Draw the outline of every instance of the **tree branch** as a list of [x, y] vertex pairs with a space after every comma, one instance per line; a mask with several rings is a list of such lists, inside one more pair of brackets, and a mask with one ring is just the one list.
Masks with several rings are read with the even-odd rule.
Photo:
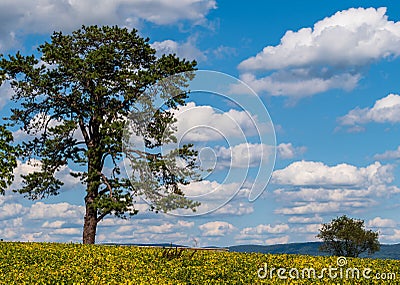
[[112, 196], [112, 188], [107, 178], [104, 174], [99, 171], [98, 174], [102, 177], [104, 184], [106, 184], [107, 187], [110, 193], [109, 195], [111, 199], [112, 198], [114, 200]]
[[79, 123], [80, 129], [85, 140], [86, 145], [88, 145], [90, 141], [90, 138], [87, 132], [84, 124], [83, 119], [81, 115], [79, 115]]
[[97, 220], [96, 218], [97, 223], [101, 221], [104, 217], [111, 213], [111, 210], [109, 210], [103, 213], [99, 216], [97, 218]]

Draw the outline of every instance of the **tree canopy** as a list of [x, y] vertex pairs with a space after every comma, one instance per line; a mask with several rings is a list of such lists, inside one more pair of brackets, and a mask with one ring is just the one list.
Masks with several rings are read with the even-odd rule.
[[350, 218], [344, 215], [335, 219], [334, 219], [329, 223], [323, 224], [317, 237], [322, 239], [323, 243], [319, 250], [330, 253], [337, 256], [357, 257], [362, 253], [367, 251], [369, 255], [380, 250], [380, 245], [378, 239], [378, 232], [374, 232], [371, 230], [365, 230], [364, 221]]
[[[56, 173], [67, 166], [71, 169], [71, 175], [80, 181], [86, 187], [83, 243], [94, 243], [98, 222], [110, 214], [123, 218], [138, 212], [135, 208], [135, 197], [142, 195], [151, 203], [154, 210], [167, 211], [180, 208], [195, 209], [199, 204], [188, 199], [180, 189], [180, 185], [189, 183], [197, 167], [196, 160], [197, 152], [193, 150], [192, 145], [181, 145], [166, 155], [159, 150], [161, 146], [174, 140], [172, 124], [175, 120], [172, 110], [184, 104], [188, 92], [183, 89], [196, 65], [195, 61], [190, 62], [173, 55], [156, 56], [156, 51], [149, 45], [149, 39], [140, 37], [136, 30], [117, 27], [84, 26], [70, 34], [54, 31], [50, 41], [39, 46], [37, 55], [23, 55], [19, 52], [7, 57], [0, 56], [0, 83], [8, 80], [14, 92], [12, 100], [16, 103], [8, 120], [0, 129], [3, 139], [0, 143], [1, 193], [12, 181], [11, 169], [16, 166], [16, 159], [23, 161], [36, 161], [37, 171], [22, 175], [22, 187], [13, 190], [33, 200], [58, 195], [64, 182], [58, 178]], [[158, 108], [154, 104], [152, 86], [175, 75], [180, 75], [169, 84], [174, 87], [173, 96], [165, 97], [165, 108]], [[128, 135], [140, 136], [144, 141], [146, 149], [133, 149], [129, 143], [124, 154], [124, 141]], [[33, 138], [13, 146], [11, 130], [19, 127]], [[129, 160], [132, 171], [127, 177], [121, 170], [121, 161], [125, 159]], [[141, 124], [134, 113], [146, 118], [146, 124]], [[177, 165], [177, 156], [186, 163]], [[128, 122], [131, 127], [126, 128]]]

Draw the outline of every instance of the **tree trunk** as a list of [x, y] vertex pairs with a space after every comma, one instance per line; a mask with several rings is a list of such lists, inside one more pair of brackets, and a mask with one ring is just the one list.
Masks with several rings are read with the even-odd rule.
[[92, 205], [93, 199], [88, 195], [85, 197], [85, 201], [86, 211], [84, 219], [83, 236], [83, 244], [94, 244], [95, 242], [96, 233], [97, 227], [97, 213], [96, 209], [94, 209]]
[[[87, 139], [87, 146], [88, 150], [87, 152], [88, 166], [87, 187], [85, 201], [86, 213], [85, 213], [83, 233], [83, 244], [95, 244], [97, 225], [98, 221], [97, 212], [98, 209], [93, 204], [98, 195], [98, 190], [101, 183], [101, 179], [99, 173], [101, 173], [102, 167], [101, 160], [102, 162], [102, 155], [101, 148], [99, 145], [100, 138], [99, 133], [99, 128], [100, 124], [97, 119], [101, 116], [95, 115], [91, 119], [88, 127], [90, 135], [90, 140]], [[84, 126], [82, 132], [86, 132]]]

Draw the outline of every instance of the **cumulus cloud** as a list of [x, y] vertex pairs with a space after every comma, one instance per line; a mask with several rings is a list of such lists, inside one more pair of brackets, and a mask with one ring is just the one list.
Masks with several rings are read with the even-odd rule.
[[321, 70], [312, 72], [311, 70], [305, 69], [296, 69], [288, 71], [284, 70], [275, 72], [268, 76], [257, 78], [254, 74], [248, 73], [244, 73], [240, 75], [240, 79], [247, 83], [255, 92], [267, 92], [271, 95], [276, 96], [290, 96], [295, 99], [296, 99], [312, 95], [317, 93], [321, 93], [331, 89], [340, 88], [348, 91], [354, 89], [362, 76], [359, 74], [353, 74], [349, 73], [337, 74], [330, 76], [318, 76], [324, 72]]
[[[23, 180], [21, 175], [26, 175], [33, 172], [41, 170], [41, 166], [42, 164], [40, 160], [35, 159], [31, 159], [31, 160], [23, 162], [17, 159], [17, 166], [14, 170], [14, 180], [12, 184], [9, 188], [12, 189], [20, 189], [23, 185]], [[71, 169], [67, 166], [63, 166], [55, 174], [56, 178], [60, 179], [64, 184], [61, 189], [67, 190], [68, 189], [75, 189], [83, 187], [80, 180], [75, 178], [70, 175]]]
[[198, 182], [194, 182], [187, 185], [182, 186], [182, 189], [186, 197], [193, 200], [201, 203], [194, 214], [191, 210], [179, 209], [171, 213], [182, 215], [199, 215], [207, 213], [217, 216], [224, 215], [243, 215], [248, 214], [254, 211], [253, 207], [249, 204], [247, 200], [250, 190], [242, 183], [219, 183], [215, 181], [203, 180]]
[[212, 221], [214, 222], [210, 222], [200, 225], [199, 228], [202, 232], [202, 236], [207, 237], [221, 237], [231, 233], [237, 229], [231, 224], [227, 222], [221, 221]]
[[[278, 201], [282, 202], [282, 206], [276, 209], [274, 213], [288, 215], [304, 215], [315, 214], [313, 215], [332, 213], [351, 212], [379, 205], [379, 198], [384, 197], [389, 197], [400, 193], [400, 188], [391, 184], [394, 180], [393, 165], [383, 165], [378, 162], [372, 164], [365, 167], [358, 167], [347, 164], [340, 164], [333, 166], [327, 166], [321, 162], [303, 161], [298, 161], [291, 164], [285, 168], [274, 172], [272, 180], [274, 184], [279, 184], [284, 187], [277, 189], [273, 192]], [[295, 219], [290, 222], [298, 221]]]
[[390, 94], [382, 99], [377, 100], [372, 108], [361, 108], [357, 107], [349, 112], [344, 116], [338, 119], [341, 125], [354, 126], [371, 122], [382, 123], [400, 123], [400, 95], [394, 94]]
[[313, 223], [315, 224], [310, 224], [304, 225], [300, 227], [294, 229], [293, 232], [299, 233], [303, 233], [314, 234], [318, 232], [321, 227], [321, 224], [319, 223]]
[[385, 153], [380, 154], [376, 154], [374, 157], [375, 159], [380, 160], [387, 160], [396, 159], [400, 159], [400, 146], [395, 150], [390, 150], [383, 152]]
[[236, 48], [222, 45], [220, 46], [214, 50], [213, 51], [214, 56], [218, 59], [222, 59], [223, 58], [237, 56], [238, 54], [237, 50]]
[[397, 226], [397, 222], [391, 219], [385, 219], [380, 217], [376, 217], [373, 219], [368, 221], [367, 225], [368, 227], [383, 228], [393, 228]]
[[81, 240], [81, 233], [83, 221], [84, 207], [67, 203], [46, 204], [42, 202], [31, 203], [27, 201], [23, 204], [16, 202], [11, 202], [3, 204], [0, 208], [2, 214], [0, 216], [0, 235], [7, 240], [30, 241], [75, 241], [77, 242]]
[[264, 242], [264, 244], [269, 245], [281, 244], [285, 244], [289, 242], [290, 237], [287, 235], [285, 236], [279, 237], [266, 239]]
[[[266, 131], [266, 125], [258, 121], [256, 116], [252, 115], [245, 111], [241, 111], [234, 109], [224, 112], [218, 110], [210, 106], [205, 105], [201, 106], [197, 106], [195, 102], [190, 102], [187, 104], [174, 111], [177, 121], [176, 125], [177, 129], [176, 137], [180, 140], [201, 142], [204, 141], [221, 140], [225, 138], [240, 138], [244, 139], [248, 136], [253, 136]], [[261, 129], [256, 128], [260, 125]]]
[[366, 167], [358, 167], [344, 163], [333, 166], [326, 165], [321, 162], [307, 161], [296, 161], [286, 167], [286, 168], [274, 171], [272, 179], [273, 183], [284, 185], [303, 186], [362, 186], [374, 184], [376, 185], [390, 183], [395, 179], [392, 172], [394, 166], [390, 165], [381, 165], [378, 161]]
[[160, 42], [156, 41], [150, 45], [157, 51], [156, 55], [161, 56], [159, 55], [166, 54], [176, 54], [178, 57], [187, 59], [188, 60], [195, 60], [199, 62], [204, 61], [207, 59], [206, 53], [202, 51], [196, 47], [196, 42], [195, 38], [190, 37], [186, 42], [178, 42], [171, 40], [165, 40]]
[[186, 196], [191, 198], [204, 197], [208, 194], [210, 194], [208, 198], [210, 201], [221, 200], [226, 199], [226, 198], [236, 194], [240, 190], [241, 183], [232, 183], [222, 184], [215, 181], [206, 180], [202, 180], [202, 181], [190, 183], [189, 185], [183, 185], [182, 188]]
[[[39, 137], [43, 134], [45, 125], [48, 128], [53, 128], [63, 123], [63, 121], [50, 118], [50, 116], [44, 113], [38, 113], [31, 119], [26, 129], [27, 131], [20, 128], [13, 132], [13, 136], [14, 140], [18, 142], [25, 141], [33, 140], [35, 137]], [[84, 141], [83, 136], [80, 130], [78, 128], [73, 132], [73, 137], [79, 141]]]
[[307, 149], [307, 148], [303, 146], [301, 147], [295, 147], [291, 144], [293, 143], [280, 143], [277, 147], [277, 153], [279, 158], [284, 159], [291, 159], [299, 155], [302, 155]]
[[214, 212], [214, 215], [230, 215], [230, 216], [234, 215], [238, 216], [247, 215], [253, 213], [254, 211], [253, 205], [249, 203], [243, 202], [238, 202], [234, 200], [228, 203]]
[[[326, 91], [335, 88], [350, 90], [354, 88], [362, 77], [362, 67], [379, 60], [398, 56], [400, 48], [400, 22], [389, 21], [386, 12], [386, 8], [353, 8], [346, 10], [340, 11], [315, 23], [313, 27], [303, 28], [297, 31], [287, 31], [277, 46], [267, 46], [255, 56], [249, 58], [241, 62], [238, 67], [242, 74], [241, 78], [257, 91], [268, 91], [272, 95], [284, 95], [296, 97], [302, 97]], [[271, 74], [257, 78], [256, 74], [272, 72]]]
[[[309, 203], [292, 201], [290, 207], [285, 207], [277, 209], [274, 211], [276, 214], [291, 215], [299, 215], [320, 214], [337, 213], [350, 210], [353, 211], [363, 208], [364, 209], [374, 205], [373, 201], [367, 201], [361, 200], [363, 201], [339, 202], [313, 202]], [[290, 195], [290, 193], [285, 193], [286, 195]]]
[[273, 154], [273, 147], [265, 144], [242, 143], [242, 144], [235, 145], [227, 148], [222, 146], [218, 147], [216, 151], [217, 163], [217, 167], [247, 168], [252, 167], [260, 166], [261, 161], [271, 159]]
[[52, 222], [46, 221], [42, 224], [43, 229], [44, 228], [60, 228], [66, 223], [65, 221], [57, 220]]
[[239, 234], [235, 235], [235, 240], [239, 243], [245, 243], [250, 244], [248, 243], [259, 244], [268, 244], [287, 243], [289, 240], [289, 235], [284, 235], [291, 231], [287, 224], [282, 223], [274, 225], [268, 224], [260, 224], [254, 227], [247, 227], [242, 229]]
[[279, 224], [275, 225], [265, 224], [261, 224], [254, 227], [247, 227], [240, 231], [240, 234], [244, 236], [245, 235], [255, 235], [253, 234], [259, 235], [272, 234], [283, 233], [289, 230], [289, 226], [286, 224]]
[[159, 225], [151, 225], [144, 227], [137, 228], [135, 231], [136, 234], [141, 233], [157, 233], [161, 234], [166, 233], [173, 233], [181, 230], [185, 228], [188, 229], [192, 228], [194, 226], [194, 222], [190, 222], [181, 220], [176, 221], [178, 222], [172, 223], [167, 222]]
[[314, 215], [316, 216], [310, 217], [294, 216], [289, 218], [288, 221], [290, 223], [308, 224], [309, 223], [321, 223], [323, 222], [323, 218], [318, 215]]
[[158, 214], [150, 211], [148, 214], [140, 213], [135, 218], [126, 220], [116, 219], [112, 217], [108, 217], [101, 221], [99, 225], [97, 240], [99, 242], [141, 243], [170, 243], [170, 242], [187, 245], [193, 242], [189, 235], [195, 230], [195, 222], [191, 220], [184, 220], [170, 215]]
[[14, 170], [13, 175], [14, 173], [14, 180], [12, 184], [9, 188], [12, 189], [17, 189], [21, 187], [22, 187], [22, 179], [21, 175], [25, 175], [40, 170], [41, 164], [40, 160], [32, 159], [31, 160], [24, 162], [17, 160], [17, 166]]
[[398, 229], [393, 229], [390, 233], [386, 233], [381, 235], [381, 238], [388, 241], [392, 242], [394, 241], [398, 242], [400, 239], [400, 230]]
[[1, 1], [0, 6], [0, 39], [0, 51], [10, 47], [10, 43], [14, 42], [17, 36], [33, 33], [47, 33], [57, 30], [70, 31], [79, 27], [83, 24], [88, 25], [94, 24], [103, 25], [137, 26], [141, 21], [146, 21], [160, 25], [174, 24], [180, 21], [189, 21], [195, 24], [205, 24], [206, 20], [206, 16], [210, 10], [216, 9], [216, 0], [186, 0], [182, 1], [156, 0], [149, 1], [145, 0], [135, 0], [137, 1], [123, 0], [112, 1], [104, 0], [97, 0], [79, 1], [75, 0], [65, 1], [57, 1], [45, 0], [37, 2], [22, 0], [16, 1]]
[[[0, 85], [0, 110], [8, 103], [12, 96], [13, 96], [14, 92], [12, 89], [10, 84], [7, 81]], [[0, 52], [1, 50], [1, 44], [0, 46]]]
[[53, 219], [62, 218], [83, 218], [85, 210], [83, 206], [73, 205], [65, 202], [61, 203], [50, 204], [46, 204], [42, 202], [37, 202], [31, 206], [26, 216], [30, 219], [46, 219], [55, 218]]
[[389, 21], [386, 15], [386, 8], [370, 8], [366, 9], [362, 8], [351, 8], [351, 9], [338, 12], [333, 15], [315, 23], [313, 28], [303, 28], [296, 32], [289, 31], [283, 36], [279, 45], [275, 46], [267, 46], [259, 54], [244, 61], [239, 66], [239, 68], [249, 70], [279, 69], [296, 66], [298, 67], [307, 66], [311, 64], [328, 64], [333, 66], [354, 65], [363, 65], [373, 60], [399, 55], [400, 39], [400, 24], [397, 22]]
[[0, 207], [0, 220], [5, 220], [10, 219], [24, 215], [28, 210], [27, 208], [20, 204], [16, 203], [8, 203], [1, 206]]
[[55, 235], [68, 236], [72, 235], [73, 236], [80, 235], [82, 231], [81, 229], [75, 228], [59, 228], [54, 230], [49, 233], [51, 235]]

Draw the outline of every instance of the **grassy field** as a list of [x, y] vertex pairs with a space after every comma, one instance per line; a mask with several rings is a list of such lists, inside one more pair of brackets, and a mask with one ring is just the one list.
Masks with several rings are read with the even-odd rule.
[[319, 257], [295, 255], [277, 255], [212, 251], [198, 251], [155, 248], [143, 248], [137, 247], [47, 243], [20, 243], [0, 242], [0, 284], [400, 284], [400, 261], [386, 260], [361, 259], [329, 257]]

